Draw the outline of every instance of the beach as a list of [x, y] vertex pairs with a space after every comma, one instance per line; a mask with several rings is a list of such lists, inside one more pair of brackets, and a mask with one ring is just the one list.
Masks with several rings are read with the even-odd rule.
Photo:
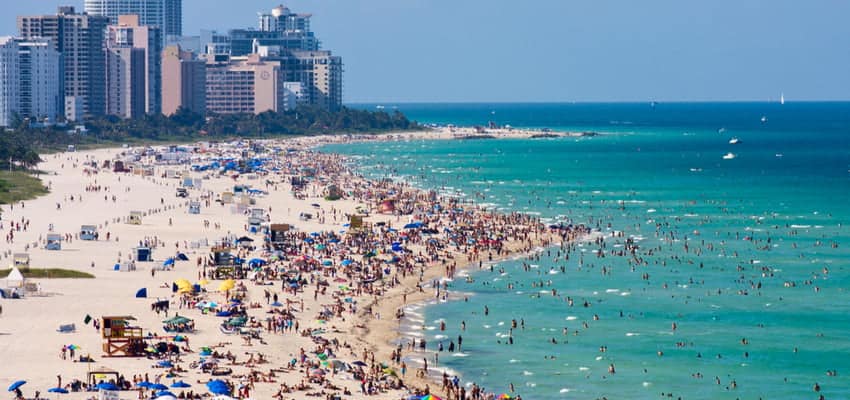
[[[216, 354], [236, 397], [297, 399], [313, 397], [359, 398], [364, 388], [377, 398], [396, 399], [408, 397], [414, 387], [423, 389], [428, 381], [415, 378], [415, 366], [408, 367], [402, 377], [401, 364], [390, 362], [399, 323], [394, 314], [401, 307], [435, 295], [430, 280], [444, 277], [450, 268], [464, 268], [480, 247], [498, 259], [553, 243], [560, 237], [531, 218], [514, 216], [488, 228], [488, 234], [511, 231], [488, 245], [458, 244], [455, 249], [429, 248], [416, 234], [423, 228], [401, 229], [425, 213], [421, 205], [452, 204], [461, 212], [426, 221], [424, 228], [450, 228], [459, 223], [470, 225], [495, 220], [496, 214], [480, 211], [474, 205], [450, 202], [402, 185], [385, 183], [383, 187], [342, 170], [342, 160], [330, 155], [319, 156], [307, 150], [332, 139], [310, 138], [278, 142], [262, 141], [264, 146], [290, 149], [275, 157], [281, 172], [241, 174], [189, 171], [190, 162], [173, 166], [143, 157], [136, 165], [151, 170], [147, 173], [114, 172], [102, 164], [122, 158], [134, 149], [106, 149], [46, 155], [39, 168], [51, 194], [3, 208], [3, 264], [12, 264], [13, 254], [28, 253], [31, 268], [62, 268], [94, 274], [96, 279], [41, 279], [29, 281], [39, 289], [17, 300], [2, 299], [0, 352], [6, 357], [0, 371], [4, 387], [18, 380], [27, 380], [21, 389], [29, 399], [37, 390], [43, 399], [61, 396], [47, 391], [50, 387], [77, 388], [74, 379], [86, 383], [89, 371], [116, 371], [130, 386], [143, 380], [168, 386], [181, 379], [191, 387], [169, 389], [174, 392], [207, 394], [205, 383], [215, 378], [197, 368], [200, 348]], [[275, 274], [254, 271], [250, 279], [237, 279], [233, 291], [217, 291], [222, 281], [211, 278], [210, 248], [218, 242], [239, 249], [236, 239], [246, 236], [253, 241], [237, 253], [245, 260], [257, 258], [277, 268], [291, 269], [298, 256], [292, 252], [273, 262], [263, 247], [264, 234], [247, 230], [248, 209], [262, 209], [264, 224], [290, 224], [298, 229], [291, 242], [311, 239], [328, 244], [343, 241], [334, 252], [304, 246], [299, 286], [294, 292]], [[163, 320], [179, 315], [193, 320], [195, 332], [183, 334], [189, 341], [174, 342], [183, 350], [179, 356], [104, 357], [102, 317], [134, 317], [128, 321], [147, 335], [173, 338], [176, 334], [163, 332]], [[354, 252], [365, 250], [363, 241], [355, 243], [344, 227], [358, 211], [370, 210], [366, 220], [375, 230], [363, 235], [382, 240], [374, 263]], [[220, 326], [224, 318], [214, 316], [237, 291], [242, 302], [232, 309], [247, 314], [256, 334], [224, 335]], [[410, 212], [378, 213], [378, 191], [406, 191]], [[213, 200], [243, 183], [263, 193], [250, 197], [256, 203], [242, 208]], [[291, 190], [292, 165], [313, 160], [316, 169], [297, 196]], [[378, 282], [361, 283], [365, 272], [335, 276], [343, 259], [378, 271]], [[293, 316], [299, 327], [280, 334], [267, 317]], [[188, 198], [175, 196], [186, 175], [202, 181], [202, 188], [188, 188]], [[134, 261], [136, 246], [153, 248], [153, 262]], [[61, 250], [45, 250], [47, 234], [62, 234]], [[201, 294], [174, 288], [181, 278], [203, 287]], [[96, 226], [97, 241], [79, 240], [82, 225]], [[346, 193], [340, 200], [325, 200], [326, 190], [333, 183]], [[192, 153], [196, 163], [209, 162], [204, 156], [220, 150], [210, 146]], [[60, 395], [69, 399], [88, 398], [97, 393], [82, 391]], [[168, 313], [151, 311], [153, 302], [166, 301]], [[93, 382], [115, 380], [111, 374], [93, 373]], [[142, 398], [141, 391], [119, 391], [121, 398]], [[190, 200], [200, 202], [200, 214], [188, 213]], [[311, 266], [314, 260], [333, 264], [327, 271]], [[140, 225], [129, 224], [131, 212], [141, 212]], [[230, 144], [228, 156], [245, 149], [247, 145]], [[201, 313], [198, 302], [221, 304]], [[74, 323], [76, 331], [60, 334], [59, 327]], [[388, 248], [394, 242], [408, 249], [395, 253]], [[400, 376], [408, 388], [400, 388], [390, 376]], [[434, 243], [445, 241], [443, 232], [436, 232]], [[272, 307], [266, 291], [282, 306]], [[331, 281], [319, 293], [318, 281]], [[257, 152], [254, 157], [270, 157], [271, 152]], [[147, 291], [145, 298], [135, 297], [140, 288]], [[439, 137], [449, 138], [456, 133], [444, 131]], [[81, 355], [95, 362], [79, 362]], [[443, 391], [432, 381], [429, 387]], [[174, 259], [180, 253], [186, 260]]]

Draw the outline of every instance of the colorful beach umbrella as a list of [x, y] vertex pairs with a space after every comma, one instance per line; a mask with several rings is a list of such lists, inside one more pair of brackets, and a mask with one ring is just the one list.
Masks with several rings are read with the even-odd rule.
[[219, 285], [218, 291], [227, 291], [232, 290], [235, 286], [235, 282], [232, 278], [224, 281]]
[[22, 386], [27, 383], [25, 380], [18, 380], [11, 384], [8, 389], [9, 392], [15, 391], [15, 390], [20, 388]]
[[421, 400], [441, 400], [443, 399], [439, 397], [432, 394], [428, 394], [419, 398]]
[[514, 398], [505, 392], [497, 397], [497, 400], [511, 400]]

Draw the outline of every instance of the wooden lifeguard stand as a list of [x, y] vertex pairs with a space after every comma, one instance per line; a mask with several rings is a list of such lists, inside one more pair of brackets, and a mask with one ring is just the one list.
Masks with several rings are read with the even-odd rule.
[[130, 321], [135, 321], [137, 318], [130, 316], [106, 316], [102, 318], [102, 325], [103, 350], [106, 357], [137, 357], [144, 356], [146, 347], [142, 327], [130, 327]]

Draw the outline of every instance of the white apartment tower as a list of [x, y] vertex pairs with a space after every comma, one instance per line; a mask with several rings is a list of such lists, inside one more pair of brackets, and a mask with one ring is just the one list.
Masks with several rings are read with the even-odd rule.
[[8, 127], [12, 122], [14, 115], [18, 112], [19, 100], [19, 77], [20, 71], [18, 51], [18, 45], [13, 37], [0, 37], [0, 126]]
[[58, 116], [63, 115], [62, 64], [62, 57], [49, 39], [42, 39], [26, 40], [18, 39], [20, 74], [19, 114], [23, 117], [28, 117], [40, 122], [55, 122]]
[[154, 26], [161, 28], [163, 38], [170, 36], [182, 36], [182, 0], [85, 0], [84, 7], [87, 14], [110, 17], [110, 24], [117, 24], [119, 15], [139, 15], [141, 25]]

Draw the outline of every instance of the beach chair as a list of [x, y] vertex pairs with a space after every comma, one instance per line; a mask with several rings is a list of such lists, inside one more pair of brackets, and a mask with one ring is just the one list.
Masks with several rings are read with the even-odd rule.
[[76, 331], [75, 324], [71, 323], [73, 324], [66, 324], [60, 325], [58, 329], [57, 328], [57, 332], [62, 333], [73, 333]]

